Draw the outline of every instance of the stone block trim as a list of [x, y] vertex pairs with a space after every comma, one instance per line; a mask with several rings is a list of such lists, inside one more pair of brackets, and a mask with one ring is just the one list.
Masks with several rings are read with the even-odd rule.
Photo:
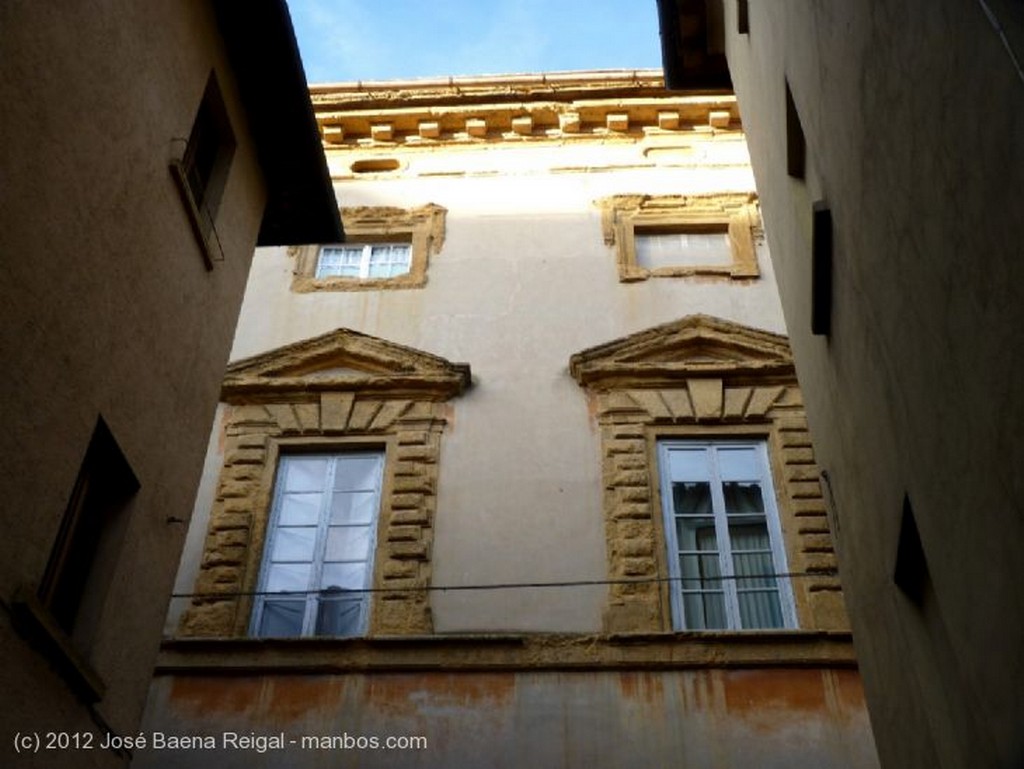
[[[239, 637], [247, 634], [273, 497], [278, 455], [287, 450], [329, 450], [373, 446], [386, 448], [368, 633], [372, 635], [413, 635], [433, 632], [428, 591], [431, 580], [431, 556], [441, 435], [447, 423], [445, 400], [469, 382], [469, 367], [414, 351], [404, 356], [400, 347], [362, 335], [338, 332], [232, 365], [225, 383], [224, 459], [192, 600], [177, 630], [182, 637]], [[347, 366], [368, 368], [365, 391], [351, 389], [352, 376], [344, 377], [345, 390], [324, 389], [322, 371], [336, 369], [340, 359]]]
[[[377, 590], [371, 603], [371, 634], [430, 633], [432, 628], [427, 593], [431, 572], [430, 556], [439, 449], [437, 439], [445, 427], [441, 404], [430, 403], [432, 415], [425, 426], [422, 413], [413, 414], [409, 425], [412, 402], [357, 398], [355, 402], [378, 414], [389, 413], [392, 419], [375, 422], [372, 430], [352, 431], [348, 438], [380, 438], [385, 444], [394, 442], [395, 434], [409, 447], [417, 448], [416, 461], [397, 461], [398, 446], [387, 450], [374, 585]], [[228, 637], [246, 635], [252, 603], [250, 593], [255, 590], [272, 497], [275, 460], [282, 446], [295, 448], [325, 446], [318, 424], [303, 432], [289, 417], [292, 408], [264, 408], [282, 418], [271, 433], [235, 434], [247, 440], [259, 439], [275, 445], [273, 449], [226, 453], [208, 530], [204, 554], [194, 592], [203, 597], [195, 597], [178, 630], [181, 636]], [[240, 464], [265, 466], [259, 482], [238, 483], [233, 470]], [[236, 407], [227, 406], [226, 425], [238, 427]], [[402, 606], [378, 612], [380, 601], [401, 602]], [[313, 441], [289, 440], [289, 436], [308, 436]], [[322, 412], [321, 403], [306, 404]], [[418, 490], [409, 494], [410, 485]]]
[[667, 562], [656, 467], [656, 441], [663, 437], [761, 437], [767, 441], [789, 572], [800, 575], [791, 580], [801, 629], [848, 630], [837, 574], [837, 565], [801, 396], [784, 338], [701, 316], [694, 316], [573, 355], [569, 371], [591, 392], [601, 436], [605, 523], [611, 587], [605, 622], [606, 632], [664, 631], [671, 628]]
[[[618, 195], [595, 201], [602, 214], [602, 226], [605, 244], [615, 247], [619, 279], [623, 282], [641, 281], [650, 278], [675, 278], [699, 275], [738, 279], [752, 279], [760, 276], [755, 246], [760, 233], [760, 219], [755, 195], [751, 193], [720, 193], [708, 195]], [[727, 234], [732, 258], [729, 264], [721, 265], [711, 264], [691, 266], [680, 265], [645, 268], [638, 262], [635, 241], [638, 233], [667, 232], [719, 232]]]
[[339, 209], [348, 242], [361, 244], [385, 242], [408, 243], [412, 247], [409, 273], [386, 278], [316, 277], [321, 245], [294, 246], [289, 249], [289, 255], [295, 258], [291, 290], [302, 293], [323, 291], [384, 290], [420, 288], [426, 285], [430, 257], [440, 253], [445, 237], [446, 208], [432, 203], [408, 209], [392, 207], [348, 207]]

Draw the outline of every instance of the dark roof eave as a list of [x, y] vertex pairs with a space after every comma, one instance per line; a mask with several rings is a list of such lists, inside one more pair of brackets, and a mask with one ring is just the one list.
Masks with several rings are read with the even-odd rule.
[[[676, 91], [719, 91], [732, 92], [732, 83], [725, 55], [718, 53], [708, 53], [709, 27], [705, 0], [657, 0], [657, 4], [662, 58], [666, 89]], [[685, 38], [682, 29], [682, 18], [685, 14], [688, 18], [689, 33]]]
[[231, 0], [213, 0], [213, 7], [237, 81], [268, 188], [268, 198], [257, 242], [259, 246], [338, 242], [344, 239], [336, 200], [312, 107], [297, 42], [285, 0], [251, 0], [243, 4]]

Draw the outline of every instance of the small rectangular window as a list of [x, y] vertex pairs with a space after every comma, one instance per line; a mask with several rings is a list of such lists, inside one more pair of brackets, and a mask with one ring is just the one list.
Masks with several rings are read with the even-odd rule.
[[372, 573], [384, 459], [382, 452], [359, 451], [322, 455], [295, 455], [282, 457], [278, 468], [273, 506], [250, 632], [257, 637], [356, 636], [365, 633]]
[[315, 275], [317, 279], [332, 277], [346, 277], [364, 280], [375, 278], [388, 278], [408, 274], [411, 267], [412, 244], [404, 243], [374, 243], [370, 244], [348, 244], [341, 246], [325, 246], [321, 248]]
[[659, 442], [659, 462], [674, 625], [677, 630], [754, 629], [794, 627], [796, 623], [790, 586], [785, 577], [785, 559], [765, 445], [761, 442], [672, 440]]
[[729, 267], [733, 261], [733, 252], [726, 225], [719, 230], [713, 231], [635, 232], [636, 263], [640, 268], [651, 269], [671, 267], [703, 267], [714, 266]]

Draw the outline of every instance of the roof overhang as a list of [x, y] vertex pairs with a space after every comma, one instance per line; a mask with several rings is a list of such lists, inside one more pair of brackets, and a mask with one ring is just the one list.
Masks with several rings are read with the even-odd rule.
[[724, 8], [722, 0], [657, 0], [662, 53], [666, 88], [673, 90], [733, 90], [725, 54]]
[[213, 7], [238, 84], [242, 102], [247, 113], [259, 160], [268, 185], [268, 198], [257, 242], [259, 246], [339, 242], [344, 238], [339, 213], [310, 99], [297, 42], [285, 0], [251, 0], [242, 4], [231, 0], [213, 0]]

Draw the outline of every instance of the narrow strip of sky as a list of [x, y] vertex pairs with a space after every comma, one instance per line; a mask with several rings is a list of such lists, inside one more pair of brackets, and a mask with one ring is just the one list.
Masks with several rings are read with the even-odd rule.
[[552, 72], [569, 70], [661, 68], [656, 0], [410, 0], [288, 0], [308, 81], [314, 83], [466, 75]]

